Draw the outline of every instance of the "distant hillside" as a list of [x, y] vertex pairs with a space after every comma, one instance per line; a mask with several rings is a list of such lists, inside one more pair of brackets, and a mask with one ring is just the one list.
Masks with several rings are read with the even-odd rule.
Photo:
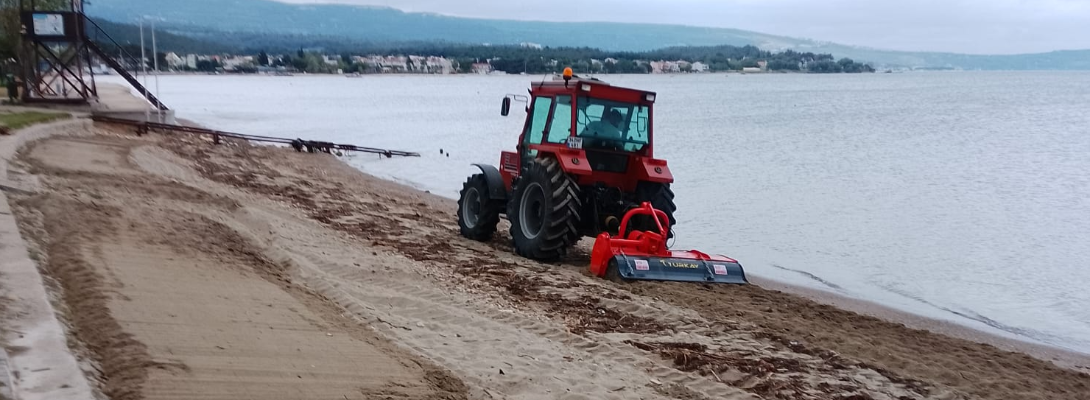
[[929, 52], [902, 52], [861, 48], [854, 47], [839, 51], [828, 47], [821, 51], [832, 53], [838, 56], [845, 55], [857, 60], [874, 62], [878, 66], [942, 69], [985, 70], [1090, 70], [1090, 50], [1069, 50], [1044, 53], [1007, 55], [977, 55]]
[[[176, 52], [181, 54], [194, 53], [212, 54], [221, 53], [228, 53], [240, 50], [241, 49], [233, 45], [165, 32], [156, 32], [156, 43], [159, 50], [165, 52]], [[95, 23], [111, 38], [127, 50], [135, 49], [139, 53], [140, 39], [140, 31], [138, 26], [113, 22], [94, 17]], [[145, 27], [145, 45], [149, 52], [152, 48], [150, 28]], [[108, 41], [102, 36], [98, 42], [104, 46], [109, 47]], [[89, 35], [95, 40], [94, 29], [88, 29]]]
[[694, 28], [685, 26], [641, 24], [532, 22], [458, 18], [431, 14], [402, 12], [391, 8], [336, 5], [294, 5], [265, 0], [95, 0], [87, 9], [88, 14], [120, 22], [134, 21], [142, 16], [158, 17], [174, 28], [192, 29], [192, 33], [201, 33], [196, 28], [211, 28], [222, 31], [243, 32], [274, 32], [283, 34], [328, 35], [378, 42], [440, 40], [478, 44], [482, 43], [513, 44], [532, 42], [554, 46], [589, 47], [623, 51], [642, 51], [671, 46], [692, 45], [753, 45], [771, 50], [802, 45], [805, 41], [731, 29]]
[[114, 21], [131, 22], [141, 17], [158, 18], [161, 25], [176, 33], [244, 47], [254, 47], [254, 41], [262, 41], [261, 47], [278, 44], [286, 38], [293, 44], [308, 41], [310, 37], [320, 37], [320, 42], [336, 45], [338, 41], [366, 43], [441, 41], [460, 43], [515, 44], [529, 42], [550, 46], [591, 47], [614, 51], [644, 51], [673, 46], [753, 45], [771, 51], [791, 49], [804, 52], [825, 53], [871, 62], [879, 66], [981, 69], [1090, 69], [1090, 50], [1004, 56], [986, 56], [886, 51], [771, 35], [734, 29], [648, 24], [535, 22], [460, 18], [421, 13], [408, 13], [389, 8], [336, 5], [295, 5], [266, 0], [95, 0], [86, 8], [89, 14]]

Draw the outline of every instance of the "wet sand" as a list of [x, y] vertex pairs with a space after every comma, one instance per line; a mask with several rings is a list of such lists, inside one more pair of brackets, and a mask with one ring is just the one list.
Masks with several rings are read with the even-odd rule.
[[[1088, 363], [1077, 355], [1058, 352], [1058, 364], [985, 344], [912, 328], [955, 329], [855, 301], [808, 293], [831, 307], [788, 292], [801, 290], [758, 280], [750, 287], [648, 282], [619, 283], [588, 276], [586, 242], [561, 263], [547, 265], [513, 256], [504, 227], [489, 244], [459, 237], [452, 201], [369, 176], [331, 156], [235, 142], [217, 146], [203, 138], [165, 134], [137, 137], [124, 127], [98, 125], [92, 136], [45, 139], [24, 149], [13, 165], [28, 193], [8, 194], [25, 237], [42, 256], [41, 268], [56, 286], [77, 354], [98, 368], [89, 373], [96, 387], [114, 399], [175, 398], [287, 398], [752, 399], [1083, 399], [1090, 390], [1090, 375], [1071, 369]], [[862, 314], [892, 317], [893, 322]]]
[[290, 271], [252, 248], [239, 232], [222, 225], [224, 216], [238, 210], [239, 204], [229, 198], [194, 190], [141, 169], [132, 152], [142, 141], [97, 136], [89, 138], [48, 139], [33, 145], [23, 153], [21, 167], [41, 180], [37, 194], [14, 196], [22, 229], [41, 254], [42, 269], [57, 282], [72, 331], [96, 366], [99, 389], [111, 399], [200, 398], [259, 398], [268, 399], [329, 398], [368, 399], [377, 394], [408, 397], [465, 397], [465, 388], [453, 377], [381, 339], [322, 298], [288, 283]]

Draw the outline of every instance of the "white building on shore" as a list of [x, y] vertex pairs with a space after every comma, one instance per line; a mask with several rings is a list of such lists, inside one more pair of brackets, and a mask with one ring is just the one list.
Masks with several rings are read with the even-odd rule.
[[170, 69], [183, 69], [186, 65], [186, 60], [173, 52], [168, 52], [164, 57], [165, 62]]
[[241, 67], [248, 66], [254, 66], [254, 56], [229, 56], [231, 57], [226, 57], [221, 60], [222, 65], [224, 69], [230, 71], [237, 70]]

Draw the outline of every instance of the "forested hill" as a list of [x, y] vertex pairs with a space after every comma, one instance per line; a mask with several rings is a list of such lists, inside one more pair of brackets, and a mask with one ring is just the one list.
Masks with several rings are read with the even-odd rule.
[[424, 13], [409, 13], [389, 8], [340, 5], [307, 5], [289, 4], [268, 0], [92, 0], [86, 7], [90, 15], [109, 20], [130, 23], [142, 18], [156, 19], [161, 26], [177, 34], [243, 48], [286, 48], [305, 43], [324, 48], [357, 47], [362, 44], [421, 42], [510, 45], [528, 42], [553, 47], [587, 47], [613, 51], [641, 52], [669, 47], [730, 45], [739, 47], [749, 45], [775, 52], [791, 50], [844, 57], [871, 63], [877, 66], [980, 69], [1090, 69], [1090, 51], [1066, 51], [1036, 54], [994, 56], [941, 53], [889, 51], [779, 36], [735, 29], [651, 24], [604, 23], [577, 23], [495, 20], [460, 18]]
[[618, 51], [644, 51], [671, 46], [752, 45], [772, 50], [816, 43], [734, 29], [705, 28], [671, 25], [607, 23], [576, 23], [492, 20], [451, 17], [433, 14], [404, 12], [390, 8], [326, 4], [312, 5], [289, 4], [266, 0], [94, 0], [86, 7], [89, 15], [126, 23], [145, 17], [160, 19], [163, 24], [194, 35], [206, 34], [209, 29], [219, 32], [269, 33], [293, 35], [318, 35], [340, 37], [364, 41], [385, 42], [441, 41], [478, 44], [516, 44], [530, 42], [556, 47], [590, 47]]
[[[173, 52], [181, 54], [222, 54], [243, 51], [241, 47], [216, 41], [206, 40], [160, 31], [156, 33], [156, 47], [160, 50], [167, 52]], [[114, 41], [134, 54], [139, 54], [140, 38], [140, 26], [114, 22], [94, 17], [94, 22]], [[93, 26], [88, 26], [88, 34], [92, 39], [109, 47], [108, 41], [106, 36], [97, 35]], [[149, 52], [152, 48], [150, 28], [145, 25], [145, 46]]]

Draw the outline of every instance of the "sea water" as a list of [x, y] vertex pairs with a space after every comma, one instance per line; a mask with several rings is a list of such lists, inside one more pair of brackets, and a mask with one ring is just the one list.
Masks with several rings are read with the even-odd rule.
[[[648, 75], [600, 76], [609, 83], [658, 92], [655, 114], [656, 156], [669, 160], [679, 207], [676, 248], [694, 248], [739, 258], [748, 273], [846, 295], [1016, 338], [1090, 353], [1090, 150], [1090, 72], [931, 72], [851, 75]], [[525, 116], [518, 102], [509, 118], [499, 116], [500, 100], [506, 94], [522, 94], [542, 76], [368, 76], [350, 79], [338, 76], [162, 76], [160, 97], [182, 117], [217, 129], [263, 135], [312, 139], [421, 152], [422, 158], [386, 158], [360, 153], [347, 161], [367, 172], [454, 199], [475, 162], [497, 164], [500, 151], [513, 149]], [[121, 82], [115, 76], [99, 80]]]

